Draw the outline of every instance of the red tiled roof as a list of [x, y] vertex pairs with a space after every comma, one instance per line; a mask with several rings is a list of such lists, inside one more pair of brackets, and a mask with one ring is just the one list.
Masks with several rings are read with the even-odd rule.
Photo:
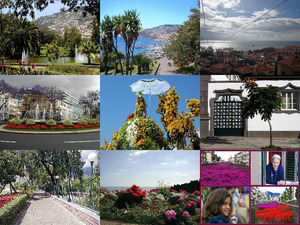
[[278, 62], [279, 63], [284, 65], [288, 67], [297, 68], [295, 67], [300, 67], [300, 57], [296, 56], [290, 56]]

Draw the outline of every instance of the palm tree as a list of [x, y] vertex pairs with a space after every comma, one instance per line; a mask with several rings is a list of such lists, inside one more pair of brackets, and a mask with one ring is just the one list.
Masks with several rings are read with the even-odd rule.
[[[117, 47], [118, 45], [118, 39], [117, 39], [118, 37], [121, 33], [122, 18], [119, 14], [118, 16], [114, 16], [112, 17], [113, 27], [113, 33], [115, 40], [115, 45], [113, 45], [113, 47], [117, 56], [119, 60], [119, 63], [121, 68], [121, 72], [122, 76], [124, 74], [123, 72], [123, 68], [121, 60], [121, 55], [120, 55]], [[122, 54], [124, 55], [123, 52]]]
[[[117, 74], [118, 70], [118, 64], [117, 60], [119, 59], [120, 60], [124, 58], [125, 58], [125, 56], [122, 52], [118, 52], [118, 54], [114, 53], [116, 52], [111, 52], [108, 56], [109, 62], [111, 62], [115, 64], [115, 74]], [[122, 67], [122, 64], [121, 65]]]
[[113, 24], [111, 19], [109, 16], [105, 16], [103, 21], [100, 24], [100, 36], [101, 44], [103, 52], [103, 61], [105, 65], [105, 73], [107, 76], [108, 72], [108, 55], [112, 48], [113, 44], [112, 42], [113, 38], [113, 34], [112, 32], [113, 28]]
[[91, 55], [94, 54], [98, 53], [100, 51], [99, 46], [95, 45], [95, 43], [89, 40], [85, 40], [82, 44], [78, 49], [78, 52], [81, 54], [86, 54], [88, 58], [88, 64], [91, 64]]
[[15, 17], [14, 21], [10, 36], [10, 41], [7, 45], [7, 46], [10, 50], [11, 54], [19, 59], [21, 58], [22, 54], [23, 51], [32, 52], [36, 52], [38, 53], [40, 49], [40, 39], [37, 26], [23, 18], [19, 19]]
[[152, 60], [148, 57], [140, 53], [134, 57], [133, 60], [133, 64], [137, 65], [138, 67], [138, 75], [141, 75], [141, 71], [142, 67], [143, 67], [148, 64], [148, 65], [150, 64]]
[[137, 39], [141, 30], [141, 23], [139, 17], [139, 15], [136, 10], [128, 10], [130, 11], [125, 11], [125, 15], [122, 16], [121, 35], [123, 38], [125, 42], [126, 63], [126, 75], [128, 75], [129, 71], [130, 56], [134, 57], [133, 56], [134, 46]]

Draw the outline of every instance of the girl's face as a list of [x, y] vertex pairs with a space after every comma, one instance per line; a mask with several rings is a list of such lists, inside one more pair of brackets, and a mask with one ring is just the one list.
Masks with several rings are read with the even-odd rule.
[[279, 159], [275, 159], [272, 161], [272, 165], [274, 169], [277, 169], [280, 163]]
[[234, 196], [234, 195], [236, 188], [232, 188], [228, 190], [228, 191], [231, 196], [233, 200]]
[[225, 216], [229, 216], [230, 212], [230, 197], [227, 197], [225, 200], [225, 201], [221, 207], [220, 212], [220, 213]]

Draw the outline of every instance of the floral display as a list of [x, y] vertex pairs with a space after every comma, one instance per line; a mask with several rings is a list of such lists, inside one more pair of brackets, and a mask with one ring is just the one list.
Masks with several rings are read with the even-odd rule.
[[1, 195], [0, 198], [0, 208], [7, 204], [8, 203], [15, 199], [22, 194], [12, 194], [10, 195]]
[[219, 163], [217, 164], [205, 166], [201, 168], [201, 184], [204, 185], [231, 185], [235, 186], [242, 185], [248, 185], [249, 183], [249, 169], [241, 168], [243, 167], [234, 166], [233, 164], [229, 163]]
[[255, 212], [255, 219], [259, 219], [263, 221], [263, 223], [291, 223], [294, 215], [293, 212], [291, 212], [290, 206], [284, 205], [282, 205], [282, 206], [274, 208], [266, 208]]
[[274, 203], [261, 205], [254, 207], [258, 209], [272, 208], [276, 208], [281, 206], [282, 205], [275, 203], [277, 202], [272, 202]]
[[10, 123], [6, 125], [7, 128], [16, 129], [30, 129], [43, 130], [47, 130], [64, 129], [76, 129], [85, 128], [100, 127], [100, 123], [83, 125], [77, 124], [72, 124], [71, 126], [67, 126], [62, 124], [58, 124], [54, 126], [49, 126], [45, 124], [37, 124], [33, 125], [25, 124], [18, 124], [18, 125], [11, 123]]
[[168, 220], [171, 221], [171, 219], [175, 219], [176, 218], [176, 214], [174, 210], [170, 210], [166, 212], [165, 215]]

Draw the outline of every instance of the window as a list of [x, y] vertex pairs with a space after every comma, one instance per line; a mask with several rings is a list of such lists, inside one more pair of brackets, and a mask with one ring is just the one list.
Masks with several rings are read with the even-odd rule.
[[297, 110], [298, 108], [298, 93], [296, 92], [282, 92], [283, 100], [283, 104], [282, 109], [285, 110]]

